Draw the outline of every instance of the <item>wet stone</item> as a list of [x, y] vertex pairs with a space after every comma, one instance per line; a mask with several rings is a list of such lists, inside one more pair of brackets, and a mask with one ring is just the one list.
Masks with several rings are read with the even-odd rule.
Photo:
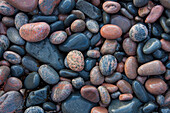
[[107, 13], [112, 14], [116, 13], [120, 10], [121, 6], [118, 2], [111, 1], [107, 1], [105, 2], [104, 2], [102, 6], [103, 10]]
[[143, 108], [143, 112], [145, 113], [148, 113], [153, 111], [158, 107], [155, 103], [151, 102], [149, 102], [145, 104]]
[[105, 24], [109, 24], [110, 20], [110, 15], [105, 12], [103, 12], [103, 23]]
[[7, 33], [7, 28], [1, 21], [0, 23], [0, 35], [6, 35]]
[[124, 38], [123, 44], [123, 48], [127, 55], [131, 56], [132, 55], [136, 55], [137, 45], [134, 41], [131, 40], [133, 39], [127, 38], [125, 40]]
[[9, 47], [10, 43], [9, 39], [4, 35], [0, 35], [0, 47], [1, 45], [4, 49], [5, 50]]
[[105, 77], [105, 81], [108, 83], [114, 83], [121, 79], [122, 77], [121, 73], [117, 72], [113, 73], [112, 75]]
[[98, 89], [100, 96], [101, 101], [102, 103], [107, 105], [108, 104], [110, 103], [111, 99], [110, 95], [106, 88], [103, 86], [99, 86]]
[[96, 64], [96, 59], [88, 58], [86, 58], [85, 61], [85, 65], [84, 70], [86, 71], [90, 71]]
[[16, 45], [11, 45], [13, 46], [10, 46], [9, 50], [17, 53], [22, 56], [25, 55], [25, 51], [24, 48], [21, 47]]
[[159, 40], [161, 41], [161, 48], [165, 51], [170, 52], [170, 41], [168, 41], [163, 39]]
[[90, 41], [90, 45], [92, 46], [96, 45], [101, 38], [101, 37], [100, 33], [98, 33], [94, 35]]
[[102, 86], [103, 86], [107, 89], [109, 93], [113, 93], [117, 91], [118, 89], [119, 88], [115, 85], [107, 83], [103, 83]]
[[72, 10], [71, 13], [77, 16], [77, 18], [84, 20], [85, 18], [85, 16], [83, 12], [79, 10]]
[[18, 30], [22, 27], [20, 26], [24, 26], [23, 25], [28, 23], [28, 19], [29, 19], [27, 15], [24, 13], [18, 13], [15, 17], [15, 26]]
[[126, 81], [124, 80], [120, 80], [117, 82], [117, 86], [122, 93], [128, 93], [132, 94], [133, 93], [131, 85]]
[[119, 100], [123, 101], [132, 100], [133, 99], [133, 95], [131, 94], [120, 94], [119, 96]]
[[13, 6], [12, 6], [7, 2], [3, 0], [1, 1], [0, 2], [0, 14], [7, 16], [12, 16], [15, 12], [15, 10]]
[[170, 5], [170, 1], [168, 0], [160, 0], [160, 3], [165, 7], [169, 9], [170, 9], [169, 7]]
[[75, 20], [71, 25], [71, 30], [74, 32], [81, 32], [85, 30], [85, 22], [83, 20], [79, 19]]
[[64, 21], [64, 25], [67, 27], [71, 26], [72, 23], [77, 19], [76, 15], [72, 14], [71, 14], [69, 15], [68, 15], [66, 19]]
[[121, 93], [118, 91], [116, 92], [115, 92], [111, 94], [111, 98], [114, 99], [118, 98]]
[[91, 113], [108, 113], [108, 111], [105, 107], [97, 106], [98, 107], [94, 107], [91, 109]]
[[2, 18], [2, 22], [5, 26], [10, 27], [14, 26], [14, 18], [5, 16]]
[[163, 95], [159, 95], [156, 97], [156, 101], [161, 107], [164, 103], [165, 99]]
[[97, 50], [88, 50], [87, 52], [87, 56], [93, 58], [99, 58], [100, 56], [100, 52]]
[[170, 41], [170, 35], [166, 33], [162, 33], [161, 36], [162, 38], [168, 41]]
[[49, 111], [56, 110], [56, 105], [54, 103], [50, 102], [47, 102], [43, 103], [43, 109]]
[[159, 25], [161, 24], [153, 23], [152, 26], [152, 34], [157, 37], [160, 37], [163, 32], [163, 30], [161, 26]]
[[50, 25], [50, 31], [51, 33], [56, 31], [63, 30], [64, 30], [64, 22], [62, 21], [57, 21], [53, 23]]
[[46, 16], [34, 15], [31, 20], [28, 21], [32, 23], [33, 22], [41, 22], [52, 23], [58, 20], [58, 17], [56, 16]]
[[133, 4], [137, 7], [141, 7], [147, 4], [148, 2], [148, 0], [133, 0]]

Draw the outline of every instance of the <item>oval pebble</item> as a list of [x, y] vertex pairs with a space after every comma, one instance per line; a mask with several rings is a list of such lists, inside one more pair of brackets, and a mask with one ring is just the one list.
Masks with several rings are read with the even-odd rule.
[[10, 5], [7, 1], [3, 0], [1, 0], [0, 3], [0, 14], [8, 16], [12, 16], [15, 12], [15, 11], [14, 7]]
[[66, 14], [72, 11], [72, 10], [75, 6], [75, 0], [61, 0], [61, 1], [58, 7], [60, 13], [65, 14]]
[[108, 104], [111, 102], [111, 98], [108, 91], [107, 90], [104, 86], [99, 86], [98, 89], [100, 96], [101, 101], [102, 103], [107, 105]]
[[120, 94], [119, 96], [119, 100], [124, 101], [132, 100], [133, 99], [133, 95], [131, 94]]
[[133, 93], [131, 85], [126, 81], [124, 80], [119, 80], [116, 85], [117, 85], [117, 86], [122, 93], [128, 93], [132, 94]]
[[19, 65], [12, 65], [10, 69], [11, 71], [11, 76], [16, 77], [20, 77], [24, 74], [24, 70], [23, 66]]
[[18, 13], [15, 17], [15, 25], [18, 30], [21, 29], [19, 28], [25, 24], [27, 24], [29, 19], [27, 15], [26, 14], [21, 12], [22, 13]]
[[87, 52], [87, 56], [93, 58], [99, 58], [100, 56], [100, 52], [97, 50], [88, 50]]
[[91, 109], [91, 113], [108, 113], [108, 111], [105, 107], [97, 106], [98, 107], [94, 107]]
[[99, 23], [98, 25], [97, 21], [93, 20], [89, 19], [91, 20], [87, 20], [86, 22], [86, 26], [89, 31], [93, 33], [98, 33], [99, 29]]
[[44, 111], [41, 107], [37, 106], [31, 106], [33, 107], [29, 107], [23, 112], [26, 113], [44, 113]]
[[74, 21], [73, 21], [71, 25], [71, 28], [72, 32], [81, 32], [85, 30], [85, 22], [83, 21], [84, 20], [78, 19]]
[[132, 39], [128, 38], [127, 38], [123, 40], [123, 48], [126, 54], [130, 56], [132, 55], [136, 55], [137, 45]]
[[4, 59], [8, 61], [13, 64], [19, 64], [21, 62], [21, 58], [20, 55], [19, 55], [16, 53], [12, 51], [5, 51], [3, 55]]
[[105, 2], [104, 2], [102, 6], [103, 10], [107, 13], [112, 14], [116, 13], [120, 10], [121, 6], [118, 2], [111, 1], [107, 1]]
[[0, 84], [1, 86], [4, 82], [4, 80], [5, 82], [10, 73], [10, 68], [6, 66], [0, 66]]
[[9, 47], [10, 43], [9, 39], [4, 35], [0, 35], [0, 47], [1, 45], [4, 49], [5, 50]]
[[64, 42], [67, 38], [67, 33], [64, 31], [55, 31], [57, 32], [53, 32], [50, 37], [50, 42], [53, 44], [60, 44]]

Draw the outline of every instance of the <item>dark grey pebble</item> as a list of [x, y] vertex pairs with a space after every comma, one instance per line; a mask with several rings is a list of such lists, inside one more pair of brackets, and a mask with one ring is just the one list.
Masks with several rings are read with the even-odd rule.
[[46, 102], [44, 103], [43, 104], [43, 109], [47, 111], [57, 110], [56, 109], [56, 105], [54, 103], [50, 102]]
[[73, 21], [77, 19], [77, 16], [75, 14], [71, 14], [69, 15], [68, 15], [66, 19], [64, 21], [64, 25], [67, 27], [72, 26], [70, 25], [74, 22]]
[[122, 74], [118, 72], [113, 73], [112, 75], [105, 77], [105, 81], [108, 83], [115, 83], [122, 78]]
[[165, 55], [165, 51], [161, 50], [163, 49], [160, 49], [156, 50], [153, 54], [153, 55], [156, 59], [160, 59], [164, 57]]
[[113, 99], [117, 99], [121, 93], [119, 92], [121, 91], [117, 91], [113, 93], [112, 92], [111, 97]]
[[165, 65], [167, 69], [170, 69], [170, 60], [165, 64], [167, 65]]
[[158, 95], [156, 98], [156, 102], [161, 106], [164, 104], [165, 98], [163, 95]]
[[41, 22], [52, 23], [58, 20], [58, 17], [56, 16], [45, 16], [35, 15], [35, 17], [34, 15], [30, 21], [29, 20], [30, 23], [37, 22]]
[[4, 49], [1, 45], [0, 47], [0, 58], [2, 58], [4, 51]]
[[103, 23], [105, 24], [109, 24], [110, 20], [110, 15], [105, 12], [103, 12]]
[[152, 34], [157, 37], [160, 37], [163, 32], [163, 30], [161, 26], [159, 26], [161, 25], [157, 23], [153, 23], [152, 26], [151, 30], [152, 28]]
[[25, 55], [25, 51], [22, 47], [15, 45], [11, 45], [13, 46], [10, 46], [9, 50], [13, 51], [17, 53], [22, 56]]
[[70, 13], [75, 6], [75, 0], [61, 0], [61, 1], [58, 7], [59, 11], [61, 14], [65, 14]]
[[170, 27], [170, 18], [166, 20], [166, 25]]
[[11, 68], [11, 76], [16, 77], [20, 77], [24, 74], [24, 70], [23, 66], [19, 65], [12, 65]]
[[143, 112], [146, 113], [150, 113], [154, 111], [158, 106], [154, 103], [153, 102], [150, 102], [146, 103], [143, 107]]
[[115, 52], [114, 55], [118, 62], [121, 62], [125, 54], [124, 52]]
[[79, 72], [78, 72], [80, 77], [81, 77], [86, 81], [90, 79], [90, 75], [89, 77], [90, 73], [84, 70], [83, 70]]
[[92, 38], [93, 34], [94, 33], [92, 33], [88, 30], [84, 31], [83, 34], [85, 34], [90, 40]]
[[159, 110], [160, 113], [170, 113], [170, 108], [166, 107], [161, 107]]
[[120, 11], [123, 15], [130, 19], [133, 19], [133, 15], [130, 14], [125, 8], [121, 8]]
[[147, 4], [148, 2], [148, 0], [133, 0], [133, 4], [137, 7], [141, 7]]
[[4, 49], [5, 50], [9, 47], [10, 43], [9, 39], [4, 35], [0, 35], [0, 47], [1, 45]]
[[50, 31], [51, 33], [55, 31], [64, 30], [64, 26], [65, 28], [64, 23], [63, 21], [57, 21], [53, 23], [50, 25]]
[[161, 36], [162, 38], [168, 41], [170, 41], [170, 35], [166, 33], [162, 33]]
[[166, 33], [170, 33], [170, 27], [167, 26], [166, 23], [167, 18], [163, 16], [160, 18], [160, 23], [162, 27]]
[[44, 111], [41, 107], [37, 106], [31, 106], [33, 107], [29, 107], [23, 112], [26, 113], [44, 113]]
[[84, 67], [85, 71], [90, 71], [96, 64], [96, 59], [88, 58], [86, 58], [85, 61], [85, 69]]
[[72, 79], [72, 85], [75, 87], [73, 88], [80, 89], [83, 85], [84, 87], [85, 83], [82, 77], [79, 77]]
[[78, 76], [78, 73], [74, 71], [67, 69], [63, 69], [59, 71], [59, 75], [62, 77], [69, 78], [74, 78]]
[[23, 25], [28, 23], [29, 18], [28, 17], [25, 13], [19, 12], [21, 13], [18, 13], [15, 17], [15, 25], [18, 30], [19, 30], [22, 25], [23, 27]]

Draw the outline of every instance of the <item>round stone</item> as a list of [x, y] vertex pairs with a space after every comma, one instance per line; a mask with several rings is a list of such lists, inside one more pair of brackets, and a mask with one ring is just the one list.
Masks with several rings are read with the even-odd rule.
[[10, 69], [11, 71], [11, 76], [16, 77], [21, 77], [24, 73], [24, 67], [20, 65], [12, 65]]
[[10, 73], [10, 68], [6, 66], [0, 66], [0, 84], [1, 86], [4, 82], [4, 80], [5, 82]]
[[98, 107], [94, 107], [91, 109], [91, 113], [108, 113], [108, 111], [105, 107], [97, 106]]
[[23, 112], [26, 113], [44, 113], [44, 111], [41, 107], [37, 106], [31, 106], [33, 107], [29, 107]]
[[110, 103], [111, 102], [111, 98], [109, 93], [105, 87], [103, 86], [99, 86], [98, 89], [100, 96], [101, 102], [106, 105]]
[[83, 54], [79, 51], [75, 50], [71, 51], [70, 51], [67, 56], [67, 61], [69, 68], [73, 70], [74, 71], [82, 71], [84, 68], [84, 58]]
[[62, 81], [57, 84], [58, 85], [53, 86], [52, 91], [51, 97], [54, 102], [60, 102], [64, 100], [70, 95], [72, 90], [72, 86], [69, 82], [65, 81]]
[[145, 84], [145, 87], [151, 94], [158, 95], [165, 93], [165, 92], [168, 88], [167, 85], [162, 79], [158, 78], [151, 78], [147, 80]]
[[104, 55], [101, 59], [99, 63], [99, 67], [102, 74], [105, 76], [111, 75], [115, 70], [117, 66], [117, 61], [115, 57], [111, 55]]
[[107, 39], [116, 39], [121, 37], [122, 33], [122, 31], [120, 27], [116, 25], [108, 24], [106, 25], [105, 25], [101, 28], [100, 32], [103, 37]]
[[25, 24], [27, 24], [29, 19], [27, 15], [26, 14], [21, 12], [22, 13], [18, 13], [15, 17], [15, 25], [18, 30], [21, 29], [19, 28]]
[[50, 42], [53, 44], [60, 44], [64, 42], [67, 38], [67, 33], [64, 31], [55, 31], [57, 32], [53, 32], [50, 37]]
[[85, 82], [84, 84], [84, 79], [82, 77], [79, 77], [72, 79], [72, 86], [73, 84], [74, 88], [79, 89], [83, 86], [84, 86]]
[[72, 10], [71, 13], [77, 16], [77, 18], [84, 20], [85, 18], [85, 17], [84, 13], [79, 10]]
[[85, 30], [85, 22], [83, 20], [79, 19], [75, 20], [71, 25], [71, 30], [74, 32], [81, 32]]
[[86, 26], [89, 31], [93, 33], [98, 33], [99, 29], [99, 23], [98, 25], [97, 21], [93, 20], [89, 19], [91, 20], [87, 20], [86, 22]]
[[107, 1], [105, 2], [104, 2], [102, 6], [103, 10], [107, 13], [112, 14], [116, 13], [120, 10], [121, 6], [118, 2], [111, 1]]
[[4, 59], [8, 61], [13, 64], [19, 64], [21, 62], [21, 58], [20, 55], [19, 55], [16, 53], [12, 51], [5, 51], [3, 55]]
[[127, 38], [123, 40], [123, 48], [126, 54], [130, 56], [132, 55], [136, 55], [137, 45], [134, 41], [131, 40], [133, 39]]
[[132, 26], [129, 32], [129, 35], [132, 40], [136, 42], [138, 42], [142, 41], [146, 39], [148, 35], [148, 29], [146, 28], [147, 27], [142, 24], [134, 24], [136, 25]]
[[48, 35], [50, 31], [50, 27], [47, 23], [43, 22], [39, 22], [35, 23], [31, 23], [23, 25], [20, 29], [19, 32], [22, 38], [29, 42], [37, 42], [45, 39]]
[[131, 85], [126, 81], [124, 80], [119, 80], [116, 85], [117, 85], [117, 86], [122, 93], [128, 93], [132, 94], [133, 93]]
[[98, 103], [100, 99], [99, 94], [99, 93], [96, 87], [88, 85], [82, 87], [80, 93], [81, 91], [81, 96], [86, 99], [92, 102], [97, 103]]
[[72, 11], [72, 10], [75, 6], [75, 0], [61, 0], [61, 1], [58, 7], [60, 13], [65, 14], [66, 14]]

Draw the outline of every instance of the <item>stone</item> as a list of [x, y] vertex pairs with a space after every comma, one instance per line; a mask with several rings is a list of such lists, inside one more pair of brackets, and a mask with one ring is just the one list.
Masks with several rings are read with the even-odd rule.
[[124, 64], [125, 63], [121, 62], [119, 63], [118, 64], [116, 70], [116, 72], [118, 72], [122, 73], [124, 70]]
[[133, 95], [131, 94], [120, 94], [119, 96], [119, 100], [123, 101], [132, 100], [133, 99]]
[[75, 16], [77, 15], [71, 14], [69, 15], [68, 15], [64, 21], [65, 28], [66, 27], [72, 26], [71, 25], [76, 19], [79, 19]]
[[83, 51], [87, 49], [89, 47], [90, 43], [89, 39], [82, 33], [76, 33], [68, 37], [66, 41], [60, 45], [59, 44], [59, 49], [64, 52], [68, 52], [72, 50], [76, 50]]
[[99, 58], [100, 56], [100, 52], [97, 50], [88, 50], [87, 52], [87, 56], [93, 58]]
[[93, 67], [93, 68], [90, 72], [90, 82], [94, 85], [99, 85], [103, 83], [104, 81], [104, 77], [101, 73], [99, 69], [99, 66], [97, 66]]
[[33, 107], [29, 107], [23, 112], [26, 113], [44, 113], [44, 111], [41, 107], [37, 106], [31, 106]]
[[105, 81], [108, 83], [114, 83], [121, 79], [122, 77], [121, 73], [117, 72], [113, 73], [112, 75], [108, 76], [105, 77]]
[[21, 12], [22, 13], [18, 13], [15, 17], [15, 26], [17, 30], [18, 28], [18, 31], [21, 27], [22, 26], [25, 24], [27, 24], [29, 19], [27, 15], [26, 14]]
[[83, 12], [79, 10], [72, 10], [71, 13], [77, 16], [77, 18], [84, 20], [85, 20], [85, 16]]
[[0, 14], [7, 16], [11, 16], [14, 15], [15, 11], [14, 7], [10, 5], [7, 1], [1, 0], [0, 3]]
[[117, 86], [122, 93], [127, 93], [132, 94], [133, 93], [131, 85], [126, 81], [124, 80], [119, 80], [116, 85], [117, 85]]
[[88, 58], [86, 58], [85, 61], [85, 65], [84, 70], [87, 71], [91, 71], [91, 70], [96, 64], [96, 59]]
[[109, 93], [113, 93], [117, 91], [118, 89], [119, 88], [115, 85], [107, 83], [103, 83], [102, 86], [103, 86], [107, 89]]
[[133, 0], [133, 4], [137, 7], [141, 7], [147, 4], [148, 2], [148, 0]]
[[50, 42], [53, 44], [60, 44], [64, 42], [67, 38], [67, 35], [65, 31], [55, 31], [57, 32], [53, 32], [50, 37]]
[[162, 95], [158, 95], [156, 98], [156, 102], [161, 106], [163, 106], [165, 99], [166, 98]]
[[124, 16], [130, 19], [133, 19], [134, 18], [133, 15], [128, 12], [126, 8], [121, 8], [120, 11]]
[[5, 82], [8, 77], [10, 73], [10, 68], [6, 66], [0, 66], [0, 85], [1, 85]]
[[122, 33], [122, 31], [120, 27], [116, 25], [108, 24], [106, 25], [104, 25], [100, 30], [100, 32], [102, 36], [103, 37], [107, 39], [116, 39], [121, 37]]
[[57, 108], [57, 107], [54, 103], [50, 102], [45, 102], [43, 105], [43, 109], [47, 111], [50, 111], [58, 109]]
[[73, 78], [78, 77], [78, 73], [72, 70], [67, 69], [63, 69], [59, 71], [59, 75], [62, 77], [69, 78]]
[[90, 45], [93, 46], [94, 46], [100, 41], [101, 37], [100, 33], [98, 33], [94, 35], [93, 36], [90, 41]]
[[145, 104], [143, 108], [143, 112], [146, 113], [152, 112], [157, 108], [159, 107], [154, 103], [153, 102], [149, 102]]
[[58, 85], [53, 86], [52, 91], [51, 97], [54, 102], [60, 102], [64, 100], [70, 95], [72, 90], [72, 86], [69, 82], [65, 81], [62, 81], [57, 84]]
[[11, 76], [16, 77], [20, 77], [24, 74], [24, 70], [23, 66], [19, 65], [12, 65], [10, 69], [11, 70], [10, 74], [11, 72]]
[[165, 92], [168, 88], [167, 85], [162, 79], [158, 78], [151, 78], [147, 80], [145, 84], [145, 88], [147, 89], [147, 92], [148, 90], [151, 94], [158, 95], [165, 93]]
[[161, 42], [161, 48], [166, 51], [169, 52], [170, 52], [170, 41], [164, 40], [166, 39], [162, 39], [160, 40]]
[[168, 0], [160, 0], [160, 3], [165, 7], [169, 9], [170, 9], [169, 7], [170, 5], [170, 1]]
[[6, 35], [7, 33], [7, 28], [1, 21], [0, 23], [0, 35]]
[[128, 38], [127, 38], [123, 40], [123, 48], [126, 54], [130, 56], [135, 55], [136, 55], [137, 45], [132, 39]]
[[120, 95], [121, 93], [118, 91], [117, 91], [113, 93], [112, 92], [111, 97], [113, 99], [117, 99]]
[[70, 13], [75, 6], [75, 0], [61, 0], [61, 1], [58, 7], [59, 11], [61, 14], [65, 14]]
[[121, 6], [118, 2], [111, 1], [107, 1], [105, 2], [104, 2], [102, 6], [103, 10], [107, 13], [112, 14], [116, 13], [120, 10]]
[[79, 19], [78, 19], [74, 21], [73, 22], [71, 25], [71, 30], [74, 32], [81, 32], [85, 30], [85, 22], [83, 20]]
[[100, 99], [99, 94], [99, 93], [96, 87], [88, 85], [86, 85], [82, 87], [80, 93], [81, 91], [81, 96], [89, 101], [94, 103], [98, 103]]
[[108, 113], [108, 111], [105, 107], [97, 106], [98, 107], [94, 107], [92, 108], [90, 113]]
[[16, 53], [12, 51], [5, 51], [3, 55], [4, 59], [8, 61], [13, 64], [19, 64], [21, 62], [21, 58], [20, 55], [19, 55]]
[[40, 42], [34, 43], [27, 42], [25, 47], [27, 52], [32, 56], [42, 62], [48, 64], [50, 64], [50, 67], [51, 65], [54, 69], [59, 70], [64, 68], [64, 60], [62, 55], [58, 50], [56, 46], [52, 45], [48, 39], [44, 40]]
[[106, 105], [110, 103], [111, 102], [111, 98], [109, 93], [105, 87], [103, 86], [99, 86], [98, 89], [100, 96], [101, 102]]
[[57, 21], [53, 23], [50, 25], [50, 31], [51, 33], [57, 31], [64, 30], [64, 26], [65, 28], [64, 23], [63, 21]]
[[5, 26], [10, 27], [14, 26], [14, 18], [5, 16], [2, 18], [2, 22]]
[[84, 79], [82, 77], [78, 77], [73, 79], [72, 80], [72, 85], [75, 87], [73, 88], [79, 89], [85, 85]]
[[50, 84], [54, 84], [58, 83], [59, 79], [59, 75], [58, 74], [53, 68], [48, 65], [44, 64], [43, 66], [42, 64], [38, 70], [38, 72], [40, 76], [46, 83]]
[[25, 55], [25, 51], [24, 48], [20, 47], [22, 46], [15, 45], [11, 45], [13, 46], [10, 46], [9, 50], [17, 53], [22, 56]]
[[115, 70], [117, 66], [117, 61], [115, 57], [111, 55], [104, 55], [101, 59], [99, 63], [99, 68], [102, 74], [102, 75], [107, 76], [113, 74], [113, 73]]
[[0, 47], [1, 45], [4, 49], [5, 50], [9, 47], [10, 43], [9, 39], [4, 35], [0, 35]]
[[99, 25], [97, 21], [90, 19], [86, 21], [86, 26], [88, 30], [92, 33], [98, 33], [99, 29]]
[[155, 75], [159, 75], [165, 73], [166, 69], [164, 65], [161, 61], [157, 60], [155, 60], [150, 62], [149, 62], [142, 65], [138, 68], [138, 74], [142, 76]]

